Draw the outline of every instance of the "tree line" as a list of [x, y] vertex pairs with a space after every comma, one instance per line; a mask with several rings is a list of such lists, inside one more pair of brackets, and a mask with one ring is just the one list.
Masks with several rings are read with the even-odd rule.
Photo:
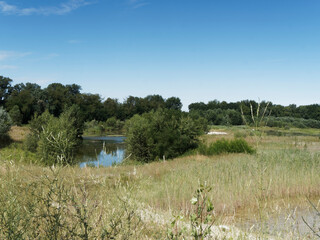
[[182, 106], [181, 100], [176, 97], [172, 97], [165, 99], [159, 95], [149, 95], [143, 98], [139, 97], [130, 96], [121, 103], [117, 99], [107, 98], [105, 101], [99, 94], [81, 93], [81, 86], [76, 84], [66, 85], [59, 83], [53, 83], [42, 89], [38, 84], [32, 83], [20, 83], [12, 86], [12, 79], [0, 76], [0, 106], [4, 107], [16, 124], [26, 124], [36, 115], [40, 115], [47, 110], [55, 117], [59, 117], [62, 112], [74, 105], [79, 106], [83, 120], [88, 121], [94, 120], [101, 121], [105, 121], [110, 118], [115, 118], [123, 121], [131, 118], [136, 114], [141, 114], [162, 108], [173, 110], [181, 110]]
[[[103, 99], [99, 94], [81, 93], [81, 86], [76, 84], [64, 85], [60, 83], [53, 83], [42, 89], [38, 84], [32, 83], [20, 83], [13, 86], [11, 78], [0, 76], [0, 105], [9, 113], [15, 125], [26, 124], [36, 115], [40, 115], [47, 110], [51, 114], [58, 118], [62, 112], [74, 105], [79, 106], [83, 121], [88, 122], [94, 120], [100, 122], [105, 122], [109, 119], [116, 120], [123, 122], [131, 118], [136, 114], [141, 115], [150, 111], [160, 109], [176, 110], [181, 111], [182, 105], [181, 100], [177, 97], [171, 97], [166, 99], [159, 95], [149, 95], [143, 98], [139, 97], [129, 96], [122, 102], [112, 98]], [[240, 125], [244, 124], [244, 118], [249, 124], [251, 117], [251, 108], [255, 113], [260, 103], [261, 110], [268, 105], [266, 114], [269, 126], [282, 127], [287, 126], [320, 128], [320, 105], [316, 104], [301, 106], [294, 105], [284, 106], [270, 102], [262, 101], [261, 103], [251, 100], [232, 102], [214, 100], [207, 103], [199, 102], [193, 103], [189, 105], [189, 115], [194, 118], [204, 117], [211, 125]]]
[[320, 128], [320, 104], [315, 104], [302, 106], [298, 106], [294, 104], [290, 104], [289, 106], [284, 106], [270, 102], [262, 101], [261, 103], [251, 100], [246, 100], [227, 103], [229, 102], [214, 100], [207, 103], [200, 102], [189, 104], [189, 111], [191, 115], [198, 115], [208, 119], [209, 124], [218, 125], [239, 125], [244, 124], [244, 118], [247, 123], [250, 123], [252, 118], [252, 112], [256, 113], [260, 104], [260, 110], [266, 109], [266, 124], [272, 127], [286, 127], [284, 126], [303, 127]]

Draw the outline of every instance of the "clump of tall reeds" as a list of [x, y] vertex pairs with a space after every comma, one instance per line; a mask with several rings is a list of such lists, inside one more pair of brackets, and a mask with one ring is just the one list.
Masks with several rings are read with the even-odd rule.
[[255, 151], [244, 139], [240, 138], [241, 139], [228, 140], [224, 139], [218, 140], [212, 143], [208, 146], [203, 143], [199, 146], [198, 150], [200, 154], [209, 156], [221, 154], [226, 153], [247, 153], [251, 154], [255, 152]]

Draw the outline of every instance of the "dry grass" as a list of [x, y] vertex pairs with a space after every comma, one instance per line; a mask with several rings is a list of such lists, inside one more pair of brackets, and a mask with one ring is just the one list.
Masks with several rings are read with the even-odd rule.
[[9, 135], [12, 140], [18, 142], [22, 142], [29, 133], [30, 131], [28, 127], [22, 127], [16, 126], [12, 126], [9, 132]]

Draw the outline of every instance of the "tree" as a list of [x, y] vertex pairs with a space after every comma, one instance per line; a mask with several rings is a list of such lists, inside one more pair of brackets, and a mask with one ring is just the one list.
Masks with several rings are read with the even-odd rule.
[[43, 91], [39, 85], [30, 83], [25, 84], [21, 83], [16, 85], [12, 88], [11, 93], [7, 100], [6, 105], [9, 112], [17, 105], [22, 115], [22, 123], [27, 123], [33, 117], [35, 113], [41, 114], [44, 110], [45, 107], [44, 102], [44, 98]]
[[165, 108], [174, 110], [178, 110], [180, 111], [183, 105], [182, 104], [180, 98], [176, 97], [171, 97], [167, 99], [166, 98], [165, 107]]
[[72, 105], [71, 100], [72, 99], [68, 97], [68, 89], [62, 84], [58, 83], [54, 83], [49, 85], [48, 86], [44, 91], [46, 96], [46, 102], [47, 106], [46, 106], [50, 113], [57, 117], [62, 113], [65, 107], [66, 106], [70, 106]]
[[119, 104], [117, 99], [107, 98], [107, 100], [105, 100], [103, 104], [104, 110], [105, 115], [106, 119], [113, 117], [119, 118], [120, 117], [119, 113], [120, 109], [120, 104]]
[[127, 137], [126, 141], [127, 145], [127, 153], [132, 155], [133, 158], [139, 161], [148, 162], [156, 160], [160, 158], [173, 158], [178, 156], [193, 148], [197, 147], [198, 140], [198, 136], [204, 132], [203, 125], [196, 121], [186, 116], [179, 111], [164, 109], [159, 109], [159, 110], [146, 113], [142, 115], [136, 115], [126, 122], [126, 129]]
[[104, 114], [104, 107], [102, 103], [102, 100], [99, 94], [81, 94], [79, 102], [79, 106], [82, 112], [83, 116], [86, 121], [96, 120], [103, 121], [101, 120], [106, 120]]
[[10, 93], [11, 88], [11, 84], [12, 80], [9, 78], [5, 78], [7, 77], [0, 76], [0, 106], [4, 106], [5, 103]]

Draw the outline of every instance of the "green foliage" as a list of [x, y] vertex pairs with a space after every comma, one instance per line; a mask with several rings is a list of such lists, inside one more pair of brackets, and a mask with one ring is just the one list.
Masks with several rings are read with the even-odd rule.
[[118, 119], [115, 118], [117, 117], [111, 117], [110, 119], [109, 117], [105, 123], [106, 129], [107, 134], [108, 133], [118, 133], [122, 132], [124, 125], [124, 123]]
[[0, 106], [3, 106], [5, 103], [7, 99], [10, 94], [11, 86], [12, 79], [6, 77], [0, 76]]
[[201, 144], [198, 149], [199, 153], [204, 155], [208, 155], [208, 156], [221, 154], [226, 153], [247, 153], [251, 154], [255, 152], [255, 151], [245, 140], [240, 138], [241, 139], [228, 140], [224, 139], [218, 140], [212, 143], [208, 146], [204, 145], [206, 144]]
[[16, 104], [9, 112], [9, 114], [12, 120], [12, 123], [15, 125], [20, 126], [22, 122], [22, 118], [23, 116], [20, 111], [19, 107]]
[[47, 111], [41, 115], [34, 118], [30, 123], [30, 127], [31, 133], [27, 137], [24, 143], [25, 149], [32, 152], [37, 152], [43, 163], [48, 165], [57, 164], [71, 164], [73, 160], [73, 156], [75, 148], [80, 142], [80, 138], [82, 134], [83, 124], [81, 120], [81, 116], [78, 115], [80, 111], [78, 106], [73, 106], [61, 114], [59, 118], [56, 118]]
[[23, 143], [23, 149], [28, 151], [31, 152], [35, 153], [37, 150], [39, 138], [39, 136], [34, 134], [28, 134], [25, 139]]
[[22, 123], [27, 123], [35, 113], [41, 114], [45, 108], [45, 104], [43, 92], [40, 86], [36, 84], [28, 83], [24, 84], [23, 83], [17, 84], [13, 87], [12, 86], [11, 92], [7, 100], [6, 104], [6, 108], [10, 111], [18, 105], [20, 111], [22, 115]]
[[[82, 183], [74, 185], [70, 183], [70, 178], [67, 179], [60, 174], [61, 169], [57, 168], [46, 169], [46, 170], [31, 183], [26, 183], [14, 171], [3, 174], [0, 177], [0, 239], [16, 240], [17, 239], [72, 239], [76, 240], [103, 239], [139, 239], [139, 234], [143, 227], [138, 214], [137, 207], [133, 201], [132, 190], [129, 186], [123, 187], [117, 183], [114, 187], [117, 197], [112, 194], [111, 196], [106, 194], [105, 185], [100, 189], [100, 193], [95, 195], [88, 189], [86, 184]], [[71, 182], [75, 182], [73, 178]]]
[[209, 198], [209, 194], [212, 188], [208, 186], [200, 184], [200, 185], [190, 203], [194, 206], [191, 215], [190, 213], [191, 231], [192, 231], [191, 236], [196, 240], [200, 239], [204, 239], [210, 236], [212, 226], [215, 220], [214, 209], [212, 200]]
[[11, 119], [9, 115], [3, 108], [4, 107], [0, 107], [0, 140], [3, 140], [8, 137], [8, 132], [10, 129], [12, 123]]
[[59, 118], [49, 117], [47, 124], [42, 127], [42, 130], [39, 135], [38, 150], [37, 148], [38, 153], [41, 158], [42, 162], [48, 165], [57, 164], [71, 164], [73, 160], [73, 156], [75, 148], [79, 143], [78, 135], [78, 131], [76, 127], [76, 119], [72, 116], [73, 112], [71, 108], [67, 111], [62, 113]]
[[175, 110], [181, 110], [182, 106], [181, 100], [179, 98], [175, 97], [171, 97], [167, 99], [165, 103], [165, 108]]
[[135, 115], [133, 118], [126, 122], [126, 129], [127, 137], [126, 141], [127, 145], [127, 154], [130, 154], [136, 160], [144, 162], [149, 162], [161, 158], [173, 158], [178, 156], [193, 148], [197, 148], [198, 136], [204, 132], [203, 125], [198, 124], [202, 119], [194, 120], [184, 115], [178, 111], [163, 109], [159, 109], [158, 111], [146, 113], [141, 116]]
[[84, 125], [84, 131], [85, 135], [101, 135], [105, 132], [105, 128], [102, 123], [96, 120], [90, 120], [92, 121], [85, 122]]
[[[190, 222], [190, 228], [184, 227], [179, 226], [179, 224], [183, 218], [182, 216], [175, 216], [173, 222], [172, 220], [171, 225], [167, 232], [167, 239], [177, 240], [180, 239], [188, 239], [191, 237], [196, 240], [205, 239], [210, 239], [213, 225], [216, 219], [214, 211], [213, 201], [208, 197], [212, 188], [206, 185], [200, 184], [191, 200], [191, 211], [189, 216]], [[188, 229], [190, 229], [190, 233], [189, 234]]]
[[40, 138], [40, 135], [44, 128], [48, 123], [53, 116], [48, 112], [50, 111], [45, 111], [44, 113], [38, 116], [37, 113], [34, 117], [29, 123], [31, 133], [27, 135], [27, 136], [25, 140], [24, 141], [24, 148], [29, 151], [33, 152], [37, 152], [36, 151], [38, 147], [38, 143]]
[[270, 127], [291, 128], [289, 127], [304, 128], [320, 128], [320, 122], [319, 120], [309, 119], [298, 118], [290, 117], [269, 117], [267, 118], [266, 119], [266, 125]]
[[116, 134], [123, 134], [124, 122], [119, 120], [114, 117], [110, 117], [112, 118], [108, 118], [106, 122], [96, 121], [98, 120], [93, 120], [89, 122], [85, 122], [84, 125], [84, 129], [85, 135], [91, 135]]

